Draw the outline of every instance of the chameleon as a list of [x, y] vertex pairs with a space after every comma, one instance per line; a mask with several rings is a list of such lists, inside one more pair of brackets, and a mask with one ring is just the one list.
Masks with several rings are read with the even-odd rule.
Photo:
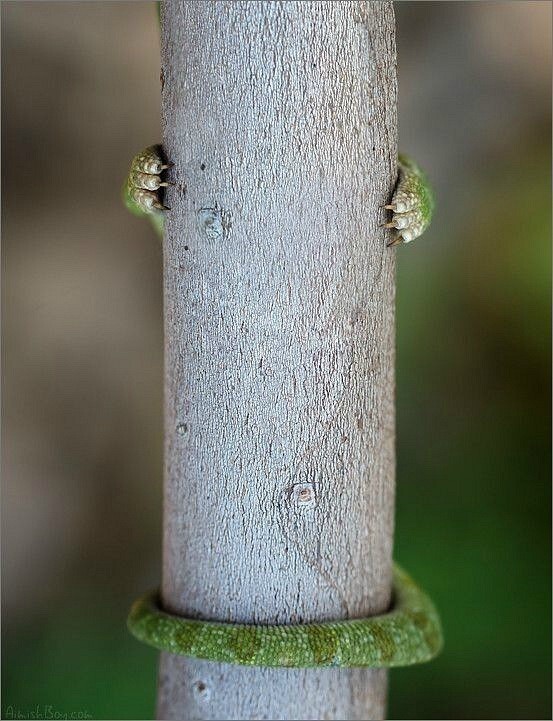
[[[350, 666], [379, 667], [405, 666], [430, 660], [440, 651], [443, 642], [439, 616], [431, 600], [398, 565], [393, 566], [393, 603], [388, 613], [361, 619], [291, 625], [261, 626], [189, 619], [165, 613], [161, 607], [157, 592], [151, 592], [135, 602], [128, 618], [128, 628], [140, 640], [161, 650], [201, 659], [245, 665], [296, 667]], [[392, 219], [383, 226], [397, 230], [388, 247], [410, 242], [421, 235], [430, 223], [434, 206], [432, 189], [418, 165], [406, 155], [398, 155], [398, 179], [390, 203], [383, 207], [392, 212]], [[166, 158], [161, 144], [148, 147], [133, 158], [123, 190], [124, 202], [132, 213], [149, 218], [158, 234], [163, 236], [165, 214], [171, 209], [164, 204], [164, 190], [172, 184], [165, 175], [173, 166]]]
[[[171, 614], [163, 610], [158, 590], [140, 597], [132, 606], [127, 621], [128, 628], [136, 638], [160, 650], [204, 660], [249, 666], [282, 667], [366, 667], [377, 668], [405, 666], [428, 661], [440, 653], [443, 643], [440, 619], [434, 604], [402, 568], [394, 563], [393, 572], [392, 604], [387, 612], [366, 618], [285, 625], [247, 625], [188, 618]], [[408, 243], [421, 235], [430, 223], [434, 208], [433, 192], [424, 173], [412, 159], [399, 153], [397, 182], [390, 201], [383, 209], [391, 212], [391, 219], [382, 226], [396, 231], [387, 245], [392, 246]], [[123, 187], [123, 199], [128, 209], [135, 214], [149, 218], [158, 235], [163, 236], [165, 214], [171, 209], [165, 205], [165, 189], [173, 184], [167, 177], [167, 172], [174, 166], [167, 159], [160, 143], [146, 148], [133, 158], [128, 176]]]
[[[381, 667], [404, 666], [431, 660], [440, 650], [443, 642], [439, 617], [432, 602], [399, 566], [393, 565], [393, 605], [387, 613], [362, 619], [309, 624], [262, 626], [204, 621], [176, 616], [163, 612], [157, 592], [151, 592], [135, 602], [128, 618], [128, 628], [138, 639], [159, 649], [200, 659], [246, 665], [296, 667], [350, 666]], [[388, 247], [410, 242], [421, 235], [430, 223], [434, 206], [432, 189], [418, 165], [406, 155], [398, 155], [398, 179], [390, 203], [383, 208], [392, 212], [392, 219], [383, 226], [397, 230]], [[165, 213], [171, 209], [164, 204], [164, 190], [172, 184], [165, 175], [173, 166], [166, 158], [161, 144], [148, 147], [134, 157], [123, 190], [124, 202], [132, 213], [149, 218], [158, 234], [163, 237]]]
[[[434, 209], [434, 195], [426, 176], [415, 161], [405, 154], [398, 154], [398, 179], [390, 203], [383, 208], [392, 212], [391, 220], [383, 224], [385, 228], [398, 230], [387, 244], [389, 247], [404, 243], [408, 243], [420, 236], [430, 224]], [[157, 233], [162, 237], [164, 224], [164, 214], [171, 209], [162, 202], [165, 189], [173, 183], [165, 178], [165, 172], [174, 166], [167, 162], [160, 143], [146, 148], [133, 158], [128, 176], [123, 187], [123, 198], [128, 209], [136, 215], [149, 217]]]

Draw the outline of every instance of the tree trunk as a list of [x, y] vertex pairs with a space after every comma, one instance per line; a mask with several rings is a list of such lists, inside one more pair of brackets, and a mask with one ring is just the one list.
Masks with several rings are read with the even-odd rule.
[[[167, 610], [190, 617], [247, 623], [290, 623], [363, 617], [384, 611], [390, 602], [394, 488], [394, 251], [385, 247], [383, 205], [389, 200], [396, 177], [396, 89], [394, 16], [389, 2], [187, 2], [168, 0], [164, 3], [162, 38], [164, 143], [178, 184], [168, 195], [164, 266], [166, 362], [165, 399], [165, 488], [162, 599]], [[169, 719], [376, 719], [384, 716], [387, 678], [383, 669], [265, 669], [203, 662], [162, 653], [157, 716]]]

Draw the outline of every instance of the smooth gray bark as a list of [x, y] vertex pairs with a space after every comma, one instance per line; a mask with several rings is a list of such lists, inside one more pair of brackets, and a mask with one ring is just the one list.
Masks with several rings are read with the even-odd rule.
[[[396, 81], [394, 20], [391, 2], [187, 2], [168, 0], [164, 3], [162, 39], [164, 142], [178, 185], [170, 193], [164, 259], [166, 358], [165, 416], [166, 430], [162, 599], [167, 610], [195, 618], [253, 623], [288, 623], [361, 617], [385, 611], [390, 600], [394, 489], [394, 251], [385, 247], [384, 212], [396, 178]], [[160, 664], [158, 717], [174, 719], [372, 719], [384, 716], [387, 672], [362, 669], [258, 669], [196, 661], [163, 653]]]

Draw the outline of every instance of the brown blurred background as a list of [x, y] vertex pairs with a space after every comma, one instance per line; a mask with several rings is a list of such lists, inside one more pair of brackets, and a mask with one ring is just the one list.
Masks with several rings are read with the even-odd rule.
[[[135, 642], [125, 631], [125, 616], [132, 597], [158, 582], [160, 567], [162, 407], [161, 247], [149, 225], [124, 211], [119, 192], [132, 155], [160, 138], [159, 37], [153, 2], [3, 2], [2, 11], [3, 448], [2, 559], [3, 652], [2, 717], [50, 708], [59, 713], [87, 713], [90, 718], [149, 718], [153, 713], [157, 653]], [[551, 587], [550, 582], [550, 272], [551, 4], [544, 2], [444, 3], [397, 2], [400, 144], [426, 168], [437, 189], [437, 216], [426, 238], [398, 251], [398, 491], [396, 555], [431, 592], [442, 612], [447, 644], [442, 657], [428, 666], [391, 673], [390, 716], [394, 718], [550, 718]]]

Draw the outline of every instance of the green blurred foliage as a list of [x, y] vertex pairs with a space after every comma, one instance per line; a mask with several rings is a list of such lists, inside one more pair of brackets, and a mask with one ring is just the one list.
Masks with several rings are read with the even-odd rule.
[[37, 705], [49, 705], [56, 714], [86, 714], [85, 718], [104, 719], [145, 719], [154, 717], [157, 655], [154, 650], [137, 643], [126, 630], [125, 621], [128, 606], [90, 592], [85, 594], [75, 594], [68, 603], [18, 633], [16, 638], [7, 639], [4, 652], [9, 662], [3, 669], [2, 718], [9, 718], [9, 705], [24, 714], [29, 712]]
[[392, 718], [549, 718], [551, 703], [551, 484], [550, 355], [551, 333], [550, 295], [551, 239], [549, 139], [543, 136], [543, 145], [515, 148], [504, 164], [483, 173], [484, 191], [465, 228], [460, 229], [440, 265], [415, 278], [402, 257], [398, 281], [398, 489], [396, 525], [396, 557], [424, 583], [441, 610], [446, 642], [442, 656], [429, 666], [392, 672], [389, 710]]

